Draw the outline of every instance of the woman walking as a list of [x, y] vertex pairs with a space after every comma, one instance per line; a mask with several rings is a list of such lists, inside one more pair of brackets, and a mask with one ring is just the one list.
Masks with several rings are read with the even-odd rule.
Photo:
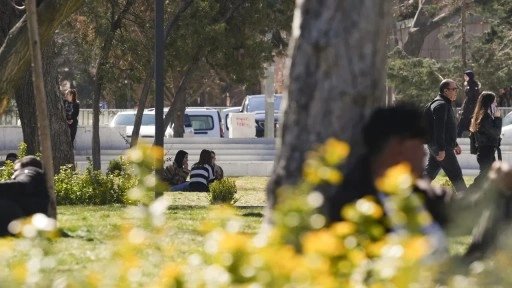
[[471, 123], [470, 130], [475, 135], [477, 147], [477, 159], [480, 169], [480, 173], [475, 179], [473, 183], [469, 188], [472, 189], [478, 188], [482, 183], [486, 176], [492, 164], [495, 160], [495, 154], [501, 133], [502, 119], [496, 103], [496, 97], [494, 93], [485, 91], [479, 96]]
[[475, 79], [474, 71], [468, 70], [464, 72], [465, 86], [465, 95], [466, 97], [462, 106], [461, 117], [457, 126], [457, 138], [463, 137], [463, 133], [470, 130], [471, 118], [475, 110], [476, 105], [478, 98], [480, 94], [479, 89], [480, 89], [480, 85]]

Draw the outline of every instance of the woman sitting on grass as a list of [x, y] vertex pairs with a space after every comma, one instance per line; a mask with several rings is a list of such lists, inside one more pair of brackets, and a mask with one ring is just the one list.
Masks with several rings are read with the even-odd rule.
[[209, 184], [215, 181], [215, 178], [213, 166], [213, 159], [212, 154], [210, 150], [203, 149], [200, 154], [200, 158], [198, 162], [193, 165], [191, 170], [190, 177], [190, 181], [189, 190], [199, 192], [209, 192]]
[[173, 163], [164, 168], [163, 175], [163, 180], [167, 182], [171, 185], [171, 191], [188, 191], [189, 187], [189, 182], [186, 180], [191, 171], [188, 168], [188, 153], [183, 150], [179, 150], [176, 154]]

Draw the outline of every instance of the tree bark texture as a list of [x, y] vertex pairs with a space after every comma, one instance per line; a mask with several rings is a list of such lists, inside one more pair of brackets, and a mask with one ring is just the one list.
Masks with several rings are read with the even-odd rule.
[[116, 32], [121, 29], [122, 22], [133, 5], [135, 4], [136, 0], [127, 0], [123, 8], [116, 17], [114, 15], [115, 11], [113, 5], [110, 7], [111, 11], [111, 16], [112, 22], [108, 31], [104, 38], [104, 41], [102, 45], [100, 55], [96, 65], [97, 69], [95, 75], [92, 76], [95, 81], [95, 84], [93, 98], [93, 133], [91, 141], [92, 141], [92, 153], [93, 171], [101, 170], [101, 153], [100, 148], [99, 125], [99, 121], [100, 107], [99, 109], [100, 100], [107, 70], [107, 66], [109, 59], [109, 54], [112, 49]]
[[[374, 108], [385, 104], [385, 83], [386, 45], [391, 14], [390, 1], [372, 0], [305, 0], [297, 2], [292, 32], [292, 39], [289, 63], [289, 88], [284, 104], [282, 127], [274, 170], [267, 189], [269, 208], [273, 208], [277, 201], [277, 190], [284, 185], [296, 185], [302, 177], [302, 166], [307, 152], [332, 137], [346, 141], [350, 144], [352, 152], [347, 165], [363, 152], [361, 131], [363, 122]], [[333, 193], [335, 187], [320, 187], [324, 194]]]
[[[60, 167], [66, 164], [74, 164], [74, 157], [69, 128], [65, 120], [64, 114], [63, 99], [59, 93], [57, 69], [55, 62], [54, 41], [42, 50], [42, 66], [44, 78], [44, 83], [46, 98], [46, 103], [50, 125], [50, 129], [52, 137], [53, 166], [53, 170], [55, 174], [59, 173]], [[15, 96], [22, 126], [24, 142], [27, 144], [27, 154], [34, 154], [42, 151], [38, 136], [39, 134], [36, 113], [36, 101], [33, 89], [33, 85], [31, 71], [25, 76], [24, 82], [16, 91]]]
[[[23, 17], [11, 30], [8, 36], [0, 49], [0, 112], [8, 102], [9, 97], [14, 94], [15, 89], [19, 86], [29, 69], [30, 63], [29, 42], [26, 17]], [[39, 17], [38, 24], [41, 47], [45, 47], [53, 37], [53, 34], [57, 27], [73, 13], [84, 3], [84, 0], [44, 0], [37, 8]]]

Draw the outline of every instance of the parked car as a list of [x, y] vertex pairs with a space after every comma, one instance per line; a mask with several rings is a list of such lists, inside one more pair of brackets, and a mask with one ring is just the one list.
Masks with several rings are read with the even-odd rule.
[[[135, 121], [136, 111], [135, 110], [131, 111], [125, 111], [117, 113], [111, 122], [109, 127], [126, 127], [126, 136], [131, 137], [132, 135], [133, 125]], [[151, 109], [146, 109], [143, 113], [141, 125], [139, 133], [139, 137], [147, 137], [154, 138], [155, 134], [155, 112], [153, 108], [149, 108]], [[191, 122], [187, 115], [185, 115], [184, 122], [185, 130], [184, 137], [194, 137], [194, 130]], [[173, 137], [172, 125], [169, 125], [166, 129], [164, 135], [167, 139]], [[166, 113], [168, 109], [164, 109], [164, 114]]]
[[511, 124], [512, 124], [512, 112], [510, 112], [503, 118], [502, 123], [502, 127], [505, 127]]
[[[240, 112], [245, 113], [255, 113], [256, 137], [264, 137], [265, 121], [265, 95], [247, 95], [244, 100], [241, 107]], [[279, 118], [279, 113], [282, 100], [282, 95], [274, 95], [274, 131], [276, 131], [278, 126]]]
[[219, 111], [213, 108], [205, 107], [189, 107], [185, 109], [185, 113], [189, 118], [191, 122], [194, 132], [195, 137], [224, 137], [224, 130], [222, 124], [222, 119]]

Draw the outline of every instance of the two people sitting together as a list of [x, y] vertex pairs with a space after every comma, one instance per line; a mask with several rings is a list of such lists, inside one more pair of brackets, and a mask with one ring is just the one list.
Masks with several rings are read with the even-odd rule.
[[[215, 164], [216, 156], [214, 151], [203, 149], [200, 154], [199, 161], [192, 165], [191, 169], [189, 169], [188, 160], [188, 153], [182, 149], [178, 151], [172, 163], [165, 167], [162, 174], [162, 180], [170, 184], [170, 191], [177, 191], [209, 192], [209, 184], [215, 181], [223, 178], [223, 171], [221, 167]], [[190, 181], [186, 180], [190, 175]]]

